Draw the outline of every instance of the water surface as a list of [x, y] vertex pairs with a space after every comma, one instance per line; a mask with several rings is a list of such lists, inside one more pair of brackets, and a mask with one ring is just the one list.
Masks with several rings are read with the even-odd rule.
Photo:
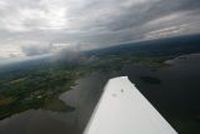
[[[155, 107], [170, 123], [179, 133], [183, 134], [200, 133], [200, 61], [200, 54], [191, 54], [193, 55], [182, 56], [165, 62], [170, 66], [157, 69], [139, 65], [125, 65], [121, 71], [117, 72], [108, 72], [104, 73], [100, 72], [95, 72], [76, 81], [77, 85], [73, 87], [73, 89], [60, 95], [60, 99], [64, 101], [68, 105], [75, 107], [75, 111], [63, 113], [41, 110], [29, 110], [25, 112], [17, 114], [4, 120], [0, 121], [0, 134], [74, 134], [81, 134], [85, 127], [102, 92], [104, 86], [109, 78], [122, 75], [127, 75], [131, 81], [135, 83], [137, 87], [150, 101]], [[155, 83], [147, 81], [142, 78], [152, 78], [155, 80], [159, 80], [160, 82]]]

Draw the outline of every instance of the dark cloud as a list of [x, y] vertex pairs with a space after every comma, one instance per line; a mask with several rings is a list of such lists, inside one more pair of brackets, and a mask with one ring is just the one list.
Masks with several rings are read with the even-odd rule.
[[124, 42], [136, 41], [182, 35], [187, 34], [195, 34], [200, 32], [200, 1], [198, 0], [100, 0], [102, 1], [96, 0], [52, 0], [48, 1], [44, 0], [2, 0], [0, 3], [0, 47], [4, 45], [11, 45], [20, 47], [22, 51], [28, 56], [46, 53], [53, 53], [52, 48], [48, 46], [48, 44], [60, 42], [69, 44], [74, 47], [67, 47], [70, 48], [75, 48], [79, 50], [91, 49], [95, 48], [106, 47], [111, 45], [120, 44]]
[[22, 47], [22, 51], [24, 52], [26, 56], [30, 56], [41, 55], [47, 54], [51, 52], [49, 47], [45, 46], [47, 47], [30, 46], [32, 45], [28, 46], [29, 45], [25, 46]]
[[[112, 30], [115, 31], [133, 28], [135, 27], [142, 26], [147, 23], [153, 20], [158, 19], [164, 16], [181, 12], [186, 12], [193, 11], [194, 13], [200, 11], [199, 6], [200, 8], [200, 1], [194, 0], [161, 0], [159, 1], [149, 1], [141, 4], [133, 5], [128, 8], [123, 9], [122, 13], [118, 16], [115, 16], [113, 17], [111, 22], [107, 24], [107, 28]], [[188, 17], [186, 16], [185, 16], [186, 18]], [[179, 19], [181, 18], [176, 18]]]

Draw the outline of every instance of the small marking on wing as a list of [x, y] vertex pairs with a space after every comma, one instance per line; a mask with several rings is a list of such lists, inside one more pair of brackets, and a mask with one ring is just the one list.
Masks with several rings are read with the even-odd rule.
[[113, 97], [117, 97], [117, 96], [114, 92], [112, 95]]

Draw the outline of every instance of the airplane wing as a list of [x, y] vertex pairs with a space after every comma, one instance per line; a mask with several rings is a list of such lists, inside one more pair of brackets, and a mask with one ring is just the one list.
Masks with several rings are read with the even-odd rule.
[[118, 77], [116, 78], [110, 79], [104, 89], [104, 91], [98, 103], [84, 132], [84, 134], [178, 134], [163, 117], [159, 113], [141, 93], [137, 89], [129, 80], [128, 77]]

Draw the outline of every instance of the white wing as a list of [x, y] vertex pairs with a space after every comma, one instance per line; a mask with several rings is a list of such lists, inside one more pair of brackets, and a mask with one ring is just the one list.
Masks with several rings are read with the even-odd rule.
[[150, 103], [137, 89], [129, 80], [127, 77], [117, 77], [109, 80], [104, 90], [104, 92], [100, 100], [97, 105], [93, 114], [83, 134], [178, 134], [170, 125], [157, 111]]

